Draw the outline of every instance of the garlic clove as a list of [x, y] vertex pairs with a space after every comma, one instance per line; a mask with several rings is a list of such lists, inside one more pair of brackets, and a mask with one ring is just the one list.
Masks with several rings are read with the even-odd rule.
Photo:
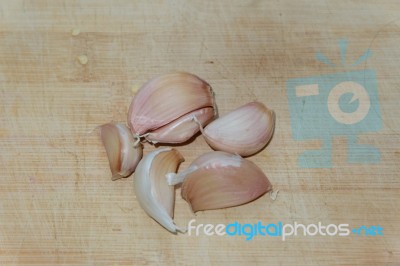
[[139, 163], [134, 174], [134, 189], [139, 203], [146, 213], [166, 229], [173, 233], [184, 231], [176, 226], [173, 220], [173, 216], [175, 197], [174, 187], [168, 185], [165, 176], [167, 173], [176, 171], [180, 163], [184, 161], [183, 157], [176, 149], [170, 148], [162, 148], [151, 152], [144, 157]]
[[210, 123], [202, 132], [206, 141], [213, 149], [232, 153], [236, 153], [242, 156], [248, 156], [258, 152], [267, 145], [273, 134], [275, 125], [275, 115], [274, 111], [269, 109], [263, 104], [259, 102], [251, 102], [238, 108], [224, 115]]
[[133, 134], [141, 136], [151, 131], [159, 128], [193, 111], [206, 107], [215, 107], [214, 96], [211, 87], [207, 82], [192, 74], [182, 72], [178, 72], [155, 77], [143, 85], [136, 94], [131, 103], [128, 114], [128, 122]]
[[[203, 126], [207, 125], [215, 116], [215, 111], [213, 107], [204, 107], [206, 108], [199, 109], [189, 113], [177, 119], [166, 125], [151, 132], [145, 136], [146, 140], [154, 144], [157, 143], [182, 143], [188, 140], [193, 136], [199, 131], [199, 122]], [[193, 119], [196, 118], [196, 121]]]
[[111, 173], [112, 171], [112, 181], [123, 177], [127, 177], [133, 173], [138, 163], [142, 157], [142, 146], [140, 143], [135, 146], [135, 141], [133, 136], [129, 128], [123, 124], [115, 123], [109, 123], [99, 126], [100, 130], [100, 135], [108, 157]]
[[183, 182], [181, 189], [181, 195], [189, 204], [194, 212], [202, 210], [208, 210], [232, 207], [247, 203], [256, 199], [272, 189], [272, 185], [261, 169], [252, 162], [239, 156], [219, 151], [215, 151], [204, 154], [198, 158], [185, 170], [178, 174], [170, 173], [166, 175], [168, 183], [171, 185]]

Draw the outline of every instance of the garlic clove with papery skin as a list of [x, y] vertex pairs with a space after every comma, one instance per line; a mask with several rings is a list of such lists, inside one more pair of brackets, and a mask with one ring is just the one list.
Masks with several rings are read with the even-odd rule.
[[176, 233], [178, 231], [183, 232], [185, 231], [176, 226], [173, 220], [173, 216], [175, 197], [174, 186], [169, 186], [165, 178], [166, 173], [176, 172], [179, 164], [185, 160], [180, 153], [175, 149], [171, 148], [161, 148], [153, 151], [146, 155], [139, 163], [134, 174], [134, 188], [137, 200], [138, 200], [140, 205], [146, 213], [161, 225], [172, 233]]
[[159, 76], [152, 79], [143, 85], [136, 94], [130, 105], [128, 115], [128, 124], [133, 134], [139, 136], [143, 136], [148, 133], [162, 127], [187, 114], [196, 110], [207, 107], [214, 108], [215, 104], [213, 92], [209, 84], [197, 76], [189, 73], [181, 72], [177, 72]]
[[203, 135], [206, 141], [213, 149], [238, 154], [242, 156], [249, 156], [256, 153], [265, 147], [271, 138], [273, 134], [275, 126], [275, 115], [274, 111], [269, 109], [263, 104], [259, 102], [250, 102], [220, 117], [212, 122], [202, 130]]
[[[170, 144], [182, 143], [188, 140], [198, 132], [199, 132], [199, 122], [203, 126], [207, 125], [215, 116], [215, 111], [213, 107], [206, 107], [194, 111], [187, 114], [179, 118], [174, 121], [145, 135], [145, 139], [150, 142], [154, 144], [159, 143], [172, 143]], [[196, 118], [196, 121], [193, 119]]]
[[129, 128], [123, 124], [117, 123], [108, 123], [103, 125], [99, 126], [101, 139], [106, 150], [107, 156], [109, 161], [110, 169], [112, 173], [112, 180], [117, 180], [117, 179], [130, 176], [134, 171], [138, 163], [142, 157], [142, 152], [143, 148], [141, 144], [136, 141], [135, 140]]
[[185, 170], [177, 174], [171, 173], [166, 175], [168, 184], [173, 185], [183, 182], [181, 189], [181, 195], [189, 204], [194, 213], [201, 210], [208, 210], [232, 207], [247, 203], [256, 199], [272, 189], [271, 183], [259, 167], [252, 162], [237, 155], [219, 151], [215, 151], [204, 154], [199, 157]]

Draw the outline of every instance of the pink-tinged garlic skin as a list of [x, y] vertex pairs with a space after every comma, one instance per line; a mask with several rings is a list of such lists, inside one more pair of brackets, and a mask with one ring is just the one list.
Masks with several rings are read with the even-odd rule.
[[238, 154], [242, 156], [249, 156], [258, 152], [265, 147], [273, 135], [275, 124], [275, 115], [274, 111], [269, 109], [263, 104], [259, 102], [250, 102], [224, 115], [210, 123], [203, 131], [203, 135], [206, 141], [213, 149]]
[[[152, 143], [168, 143], [175, 144], [182, 143], [188, 140], [193, 136], [200, 130], [199, 128], [198, 121], [203, 126], [205, 126], [214, 119], [215, 115], [215, 111], [213, 107], [206, 107], [201, 109], [191, 112], [162, 127], [155, 130], [146, 135], [146, 140]], [[198, 122], [194, 121], [194, 117], [196, 118]]]
[[140, 143], [135, 146], [135, 140], [129, 128], [123, 124], [115, 123], [108, 123], [100, 126], [100, 135], [108, 157], [111, 173], [112, 171], [112, 180], [130, 176], [133, 173], [143, 154], [143, 148]]
[[128, 122], [133, 134], [138, 135], [142, 135], [166, 125], [179, 118], [193, 111], [206, 107], [213, 107], [215, 103], [213, 93], [209, 84], [200, 78], [192, 74], [183, 72], [178, 72], [155, 77], [143, 85], [136, 94], [131, 103], [128, 114]]
[[207, 153], [201, 156], [192, 163], [187, 169], [194, 169], [187, 171], [181, 190], [182, 197], [188, 202], [194, 212], [206, 210], [225, 208], [241, 205], [247, 203], [256, 199], [272, 189], [272, 185], [260, 168], [250, 161], [229, 153], [216, 151]]

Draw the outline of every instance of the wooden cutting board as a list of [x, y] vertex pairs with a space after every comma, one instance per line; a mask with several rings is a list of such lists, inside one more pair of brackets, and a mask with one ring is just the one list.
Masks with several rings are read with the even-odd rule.
[[[398, 1], [288, 1], [222, 1], [215, 3], [200, 1], [2, 1], [0, 2], [0, 265], [140, 265], [144, 264], [173, 265], [239, 264], [282, 265], [400, 265], [399, 167], [400, 145], [399, 77], [400, 7]], [[177, 225], [186, 226], [191, 219], [196, 219], [195, 224], [263, 223], [346, 224], [353, 227], [381, 225], [383, 236], [292, 236], [283, 241], [280, 237], [258, 236], [247, 242], [243, 236], [172, 235], [143, 213], [135, 198], [132, 177], [112, 182], [105, 151], [94, 128], [109, 121], [125, 122], [128, 107], [136, 88], [152, 76], [177, 70], [192, 72], [207, 80], [214, 87], [220, 115], [252, 100], [259, 100], [276, 111], [277, 121], [274, 138], [266, 150], [248, 159], [259, 165], [279, 192], [275, 202], [267, 195], [247, 205], [221, 210], [200, 212], [193, 215], [177, 190], [175, 217]], [[378, 131], [362, 133], [369, 128], [362, 128], [357, 141], [376, 147], [380, 153], [380, 160], [374, 163], [348, 163], [347, 138], [341, 134], [333, 136], [331, 167], [309, 168], [300, 166], [299, 158], [305, 150], [322, 148], [319, 139], [297, 140], [294, 136], [287, 86], [292, 79], [344, 73], [349, 73], [346, 64], [356, 71], [374, 70], [380, 115]], [[187, 146], [177, 147], [186, 160], [179, 169], [185, 169], [193, 159], [210, 149], [200, 135]], [[368, 49], [374, 54], [357, 66], [351, 65]], [[346, 57], [343, 63], [338, 42], [347, 39]], [[331, 61], [330, 66], [315, 59], [318, 51]], [[310, 124], [323, 132], [325, 120]], [[88, 62], [83, 65], [76, 58], [81, 55], [87, 56]], [[71, 34], [72, 28], [81, 31], [76, 37]], [[155, 148], [145, 145], [146, 154]]]

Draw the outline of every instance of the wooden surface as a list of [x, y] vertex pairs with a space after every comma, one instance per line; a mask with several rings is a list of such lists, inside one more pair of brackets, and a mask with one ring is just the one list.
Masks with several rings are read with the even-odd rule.
[[[398, 1], [290, 1], [225, 1], [218, 3], [199, 1], [69, 1], [0, 1], [0, 264], [73, 265], [140, 265], [144, 264], [173, 265], [211, 264], [310, 265], [400, 265], [399, 165], [400, 161], [399, 123], [400, 79], [400, 6]], [[250, 159], [260, 166], [280, 192], [275, 202], [267, 195], [248, 205], [224, 210], [201, 212], [193, 216], [177, 190], [176, 223], [184, 226], [195, 217], [197, 223], [225, 224], [236, 221], [243, 223], [269, 222], [300, 223], [346, 223], [355, 226], [380, 224], [384, 229], [384, 236], [314, 237], [293, 237], [285, 241], [272, 237], [257, 237], [250, 241], [235, 237], [172, 235], [147, 216], [140, 208], [134, 196], [132, 177], [112, 183], [105, 152], [97, 135], [89, 132], [97, 125], [111, 121], [125, 121], [133, 89], [153, 76], [176, 70], [182, 70], [198, 74], [213, 86], [221, 114], [252, 100], [262, 101], [277, 113], [276, 134], [268, 148]], [[313, 76], [342, 71], [327, 66], [315, 60], [315, 53], [320, 50], [335, 63], [341, 63], [337, 40], [348, 38], [347, 59], [354, 62], [368, 47], [375, 54], [359, 68], [371, 68], [376, 71], [383, 126], [379, 132], [360, 135], [360, 141], [376, 146], [381, 152], [381, 162], [377, 164], [347, 164], [346, 159], [346, 139], [339, 136], [333, 141], [333, 169], [306, 169], [298, 167], [297, 158], [305, 150], [319, 147], [319, 141], [295, 141], [292, 136], [285, 82], [291, 78]], [[186, 160], [179, 169], [184, 169], [194, 158], [210, 149], [200, 136], [187, 146], [177, 147]], [[77, 60], [78, 55], [87, 55], [88, 63], [82, 66]], [[82, 31], [78, 36], [71, 36], [73, 27]], [[146, 145], [146, 153], [154, 148]]]

